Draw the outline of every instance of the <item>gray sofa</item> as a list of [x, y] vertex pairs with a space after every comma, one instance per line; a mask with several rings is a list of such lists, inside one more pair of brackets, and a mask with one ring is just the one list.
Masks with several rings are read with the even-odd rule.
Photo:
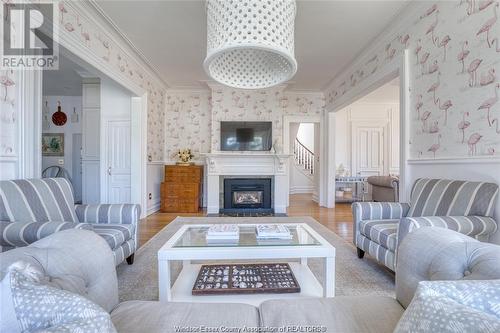
[[0, 248], [2, 252], [17, 247], [25, 246], [56, 232], [68, 229], [83, 229], [92, 230], [104, 239], [112, 251], [116, 266], [125, 260], [132, 265], [137, 244], [138, 224], [141, 210], [138, 204], [117, 204], [75, 205], [73, 191], [70, 183], [65, 178], [45, 178], [43, 179], [27, 179], [0, 181]]
[[482, 241], [487, 241], [490, 235], [497, 231], [497, 221], [493, 220], [495, 204], [499, 190], [498, 185], [493, 183], [465, 181], [459, 180], [433, 179], [422, 178], [416, 180], [411, 191], [410, 203], [380, 202], [357, 202], [352, 205], [354, 223], [353, 228], [353, 242], [357, 248], [359, 258], [363, 258], [365, 251], [378, 261], [393, 271], [396, 269], [396, 255], [398, 246], [409, 233], [421, 227], [432, 226], [454, 230]]
[[378, 202], [397, 202], [399, 197], [399, 180], [397, 177], [389, 176], [371, 176], [367, 178], [368, 185], [371, 185], [371, 196], [373, 201]]
[[479, 242], [471, 238], [449, 230], [432, 228], [423, 228], [408, 235], [399, 250], [399, 261], [396, 274], [396, 298], [378, 296], [344, 297], [291, 300], [275, 300], [264, 302], [259, 308], [242, 304], [222, 304], [210, 305], [198, 303], [173, 303], [149, 301], [136, 301], [118, 302], [117, 278], [113, 255], [107, 243], [93, 232], [85, 230], [65, 230], [42, 239], [26, 247], [14, 249], [0, 254], [0, 270], [2, 279], [9, 265], [20, 260], [26, 261], [45, 271], [53, 285], [85, 296], [111, 313], [112, 320], [118, 332], [177, 332], [176, 328], [223, 327], [276, 327], [298, 325], [302, 327], [311, 326], [324, 326], [327, 332], [392, 332], [412, 298], [419, 282], [427, 280], [477, 280], [500, 279], [500, 246]]

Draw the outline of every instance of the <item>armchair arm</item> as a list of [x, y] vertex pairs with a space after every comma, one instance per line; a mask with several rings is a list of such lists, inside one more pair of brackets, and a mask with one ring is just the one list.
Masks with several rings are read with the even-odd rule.
[[352, 210], [354, 222], [353, 228], [354, 228], [353, 232], [354, 242], [355, 243], [359, 223], [364, 220], [396, 219], [399, 219], [406, 216], [408, 212], [410, 207], [408, 203], [386, 202], [356, 202], [352, 204]]
[[487, 240], [489, 235], [493, 233], [497, 230], [497, 225], [495, 220], [491, 217], [477, 216], [431, 216], [427, 217], [405, 217], [400, 221], [398, 229], [398, 243], [401, 244], [401, 242], [408, 234], [416, 229], [427, 226], [439, 227], [453, 230], [465, 235], [481, 240]]
[[77, 223], [60, 221], [38, 222], [12, 222], [0, 221], [0, 246], [5, 247], [19, 247], [26, 246], [52, 234], [63, 230], [72, 229], [78, 229], [93, 230], [92, 225], [85, 223]]
[[410, 233], [399, 246], [397, 257], [396, 274], [396, 299], [406, 308], [412, 299], [419, 282], [426, 281], [479, 280], [500, 279], [500, 246], [488, 243], [479, 242], [472, 238], [451, 230], [434, 227], [424, 227]]
[[139, 220], [141, 209], [140, 205], [136, 204], [103, 204], [87, 205], [76, 205], [75, 208], [76, 214], [80, 222], [92, 223], [115, 224], [137, 224]]

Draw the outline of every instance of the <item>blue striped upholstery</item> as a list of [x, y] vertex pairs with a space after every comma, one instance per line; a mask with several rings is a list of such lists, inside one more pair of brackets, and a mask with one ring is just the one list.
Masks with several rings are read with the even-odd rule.
[[0, 233], [3, 237], [0, 237], [0, 246], [2, 246], [3, 251], [15, 247], [26, 246], [38, 240], [56, 232], [72, 228], [79, 229], [93, 230], [92, 224], [55, 221], [49, 221], [47, 222], [0, 222]]
[[5, 181], [0, 181], [0, 240], [1, 252], [16, 246], [25, 246], [52, 233], [69, 228], [81, 228], [92, 229], [103, 237], [112, 249], [114, 253], [117, 265], [136, 251], [138, 224], [141, 210], [139, 205], [131, 204], [125, 204], [79, 205], [75, 207], [72, 188], [69, 182], [63, 178], [44, 178], [42, 179], [32, 179]]
[[468, 216], [472, 215], [493, 217], [494, 209], [494, 204], [499, 193], [498, 185], [492, 183], [439, 179], [429, 179], [423, 178], [417, 180], [414, 184], [411, 193], [411, 207], [407, 215], [409, 217], [432, 216]]
[[392, 251], [396, 251], [397, 239], [397, 232], [399, 220], [395, 219], [391, 220], [367, 220], [361, 221], [360, 226], [360, 233], [364, 236], [388, 249]]
[[489, 235], [494, 233], [497, 229], [496, 221], [492, 217], [476, 216], [432, 216], [428, 217], [407, 217], [402, 219], [399, 225], [398, 238], [400, 243], [408, 233], [413, 231], [418, 228], [426, 226], [430, 226], [441, 227], [453, 230], [477, 239], [483, 241], [487, 241]]
[[47, 178], [43, 179], [25, 179], [4, 181], [0, 181], [0, 220], [12, 222], [21, 221], [43, 222], [54, 221], [79, 222], [74, 209], [74, 201], [73, 192], [71, 186], [67, 180], [63, 178]]
[[439, 179], [421, 179], [415, 181], [411, 193], [411, 204], [397, 203], [380, 203], [366, 202], [353, 204], [354, 232], [354, 244], [360, 249], [366, 252], [389, 268], [394, 270], [396, 263], [396, 255], [398, 246], [407, 234], [418, 228], [425, 226], [433, 226], [451, 229], [483, 241], [488, 240], [489, 236], [497, 230], [497, 223], [493, 218], [495, 204], [499, 191], [498, 185], [492, 183]]

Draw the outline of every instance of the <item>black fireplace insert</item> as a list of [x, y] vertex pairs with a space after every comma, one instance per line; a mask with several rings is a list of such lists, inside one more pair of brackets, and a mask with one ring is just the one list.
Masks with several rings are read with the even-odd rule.
[[226, 178], [224, 181], [224, 208], [219, 211], [222, 213], [273, 213], [271, 198], [271, 178]]

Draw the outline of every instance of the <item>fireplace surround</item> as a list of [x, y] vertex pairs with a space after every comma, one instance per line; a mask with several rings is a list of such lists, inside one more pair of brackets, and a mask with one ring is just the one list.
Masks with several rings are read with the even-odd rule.
[[223, 209], [220, 209], [220, 213], [230, 214], [249, 213], [273, 213], [272, 204], [272, 178], [224, 178], [223, 205]]

